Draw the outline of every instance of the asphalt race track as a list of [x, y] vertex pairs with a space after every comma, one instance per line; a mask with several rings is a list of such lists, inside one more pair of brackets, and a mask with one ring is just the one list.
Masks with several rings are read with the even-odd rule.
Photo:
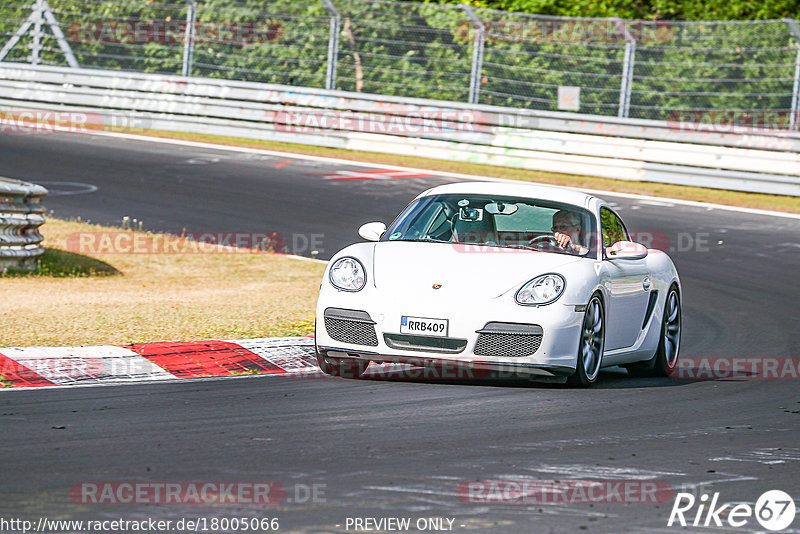
[[[348, 518], [452, 518], [452, 532], [677, 532], [666, 524], [674, 499], [657, 502], [479, 502], [459, 492], [463, 482], [499, 480], [652, 482], [699, 494], [719, 492], [719, 502], [754, 502], [765, 490], [780, 489], [800, 500], [800, 382], [794, 378], [690, 380], [632, 378], [611, 369], [588, 391], [516, 382], [479, 384], [453, 381], [244, 378], [108, 387], [12, 391], [0, 393], [0, 517], [66, 519], [279, 517], [282, 532], [345, 532]], [[390, 219], [419, 192], [452, 179], [364, 173], [365, 168], [282, 157], [92, 136], [64, 135], [0, 136], [0, 175], [41, 183], [52, 190], [45, 203], [56, 215], [118, 225], [124, 215], [137, 219], [149, 230], [280, 232], [296, 253], [309, 255], [310, 235], [318, 236], [320, 258], [357, 239], [356, 228], [365, 221]], [[799, 356], [800, 220], [607, 196], [616, 203], [631, 231], [652, 233], [670, 252], [683, 280], [683, 358], [782, 358]], [[173, 482], [278, 482], [287, 488], [287, 500], [274, 510], [251, 505], [89, 504], [72, 501], [69, 488], [86, 481]], [[757, 532], [763, 530], [752, 517], [743, 529], [692, 527], [691, 531]], [[317, 499], [308, 497], [308, 489], [317, 487]], [[798, 520], [785, 532], [800, 532]]]

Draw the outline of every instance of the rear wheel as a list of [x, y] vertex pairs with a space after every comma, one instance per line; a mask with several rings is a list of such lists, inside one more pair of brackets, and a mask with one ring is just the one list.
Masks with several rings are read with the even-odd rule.
[[317, 358], [320, 369], [325, 373], [334, 376], [339, 376], [345, 378], [360, 378], [364, 373], [369, 363], [358, 359], [350, 358], [335, 358], [326, 356], [318, 355]]
[[681, 330], [681, 307], [680, 296], [676, 286], [672, 286], [667, 294], [661, 328], [659, 344], [654, 357], [649, 361], [626, 366], [629, 373], [634, 376], [654, 376], [663, 377], [670, 376], [677, 366], [680, 348]]
[[602, 362], [602, 357], [604, 348], [605, 328], [605, 320], [603, 304], [599, 295], [595, 294], [587, 305], [581, 330], [581, 335], [575, 373], [570, 377], [569, 382], [574, 385], [587, 387], [596, 382]]

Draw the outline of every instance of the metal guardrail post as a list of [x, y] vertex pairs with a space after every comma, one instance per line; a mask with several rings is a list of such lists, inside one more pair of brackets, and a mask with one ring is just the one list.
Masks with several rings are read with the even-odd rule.
[[47, 0], [41, 0], [43, 8], [43, 15], [57, 41], [58, 44], [66, 58], [66, 59], [71, 68], [79, 68], [78, 62], [56, 19], [55, 18], [49, 5]]
[[36, 0], [32, 6], [32, 13], [23, 23], [0, 51], [0, 61], [4, 60], [7, 55], [20, 40], [33, 26], [31, 48], [31, 63], [35, 65], [39, 64], [41, 59], [41, 49], [42, 25], [46, 22], [49, 26], [70, 67], [79, 69], [79, 65], [73, 52], [50, 8], [47, 0]]
[[340, 30], [340, 15], [330, 0], [322, 0], [323, 4], [331, 16], [330, 23], [329, 41], [327, 62], [326, 85], [326, 90], [335, 90], [336, 84], [336, 74], [338, 59], [338, 46]]
[[41, 63], [42, 37], [42, 25], [44, 21], [43, 13], [44, 9], [43, 0], [36, 0], [32, 16], [33, 16], [33, 28], [31, 34], [31, 38], [30, 48], [31, 52], [30, 59], [32, 65], [38, 65]]
[[193, 60], [194, 41], [196, 16], [196, 0], [187, 0], [186, 29], [185, 28], [184, 45], [182, 67], [182, 76], [191, 76]]
[[7, 55], [11, 50], [19, 41], [23, 35], [27, 32], [32, 24], [32, 15], [25, 20], [25, 21], [18, 29], [15, 33], [3, 47], [0, 51], [0, 61], [3, 61]]
[[47, 194], [47, 189], [38, 185], [0, 177], [0, 273], [9, 269], [26, 270], [32, 270], [36, 268], [37, 258], [44, 252], [44, 248], [41, 244], [43, 238], [38, 229], [45, 221], [43, 215], [44, 209], [40, 204], [41, 198]]
[[485, 46], [485, 26], [471, 6], [464, 4], [459, 4], [460, 8], [464, 11], [473, 26], [475, 33], [473, 44], [473, 52], [471, 68], [470, 79], [468, 102], [471, 104], [478, 104], [479, 98], [484, 48]]
[[783, 19], [796, 41], [798, 46], [795, 62], [792, 96], [790, 106], [790, 117], [789, 130], [798, 130], [798, 113], [800, 113], [800, 28], [794, 19]]
[[618, 117], [627, 119], [629, 112], [635, 60], [636, 41], [630, 33], [623, 20], [618, 20], [617, 25], [624, 37], [625, 41], [625, 47], [623, 59], [622, 74], [618, 112]]
[[790, 109], [791, 116], [790, 117], [790, 130], [798, 130], [798, 113], [800, 113], [800, 44], [799, 42], [795, 63], [794, 79], [791, 104]]

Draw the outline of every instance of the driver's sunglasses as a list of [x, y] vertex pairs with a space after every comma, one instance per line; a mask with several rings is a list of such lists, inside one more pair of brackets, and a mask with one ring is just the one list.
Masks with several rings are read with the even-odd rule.
[[579, 226], [579, 224], [574, 224], [570, 225], [566, 224], [563, 224], [559, 225], [554, 225], [551, 229], [553, 232], [571, 229]]

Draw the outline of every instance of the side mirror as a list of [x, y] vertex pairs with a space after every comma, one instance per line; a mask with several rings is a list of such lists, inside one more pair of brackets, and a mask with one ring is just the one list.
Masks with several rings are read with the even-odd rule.
[[627, 241], [620, 241], [605, 249], [607, 258], [613, 260], [617, 259], [622, 260], [637, 260], [645, 258], [648, 254], [648, 250], [645, 246], [638, 243]]
[[362, 238], [368, 241], [379, 241], [386, 229], [386, 225], [382, 222], [371, 222], [363, 225], [359, 228], [358, 233]]

